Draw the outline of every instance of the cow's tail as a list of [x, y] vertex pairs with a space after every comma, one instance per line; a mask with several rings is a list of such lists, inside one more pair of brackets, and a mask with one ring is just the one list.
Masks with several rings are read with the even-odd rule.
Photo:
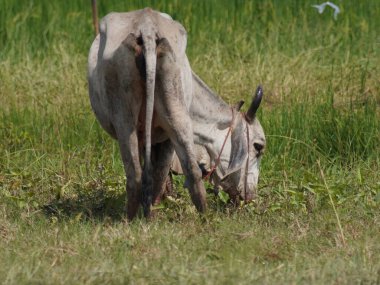
[[141, 33], [143, 44], [143, 52], [145, 60], [146, 78], [146, 103], [145, 126], [145, 146], [144, 167], [142, 181], [142, 204], [144, 211], [144, 215], [148, 217], [150, 213], [150, 207], [152, 203], [153, 184], [151, 154], [151, 138], [154, 107], [154, 93], [155, 89], [156, 67], [157, 58], [156, 51], [156, 34], [153, 29], [146, 29], [141, 31]]

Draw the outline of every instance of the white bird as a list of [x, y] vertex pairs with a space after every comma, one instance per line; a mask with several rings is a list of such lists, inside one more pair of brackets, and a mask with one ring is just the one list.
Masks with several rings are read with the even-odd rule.
[[326, 6], [329, 6], [334, 9], [334, 18], [336, 21], [337, 17], [337, 16], [340, 12], [340, 8], [335, 4], [331, 2], [327, 1], [319, 5], [312, 5], [312, 7], [317, 8], [319, 13], [322, 14]]

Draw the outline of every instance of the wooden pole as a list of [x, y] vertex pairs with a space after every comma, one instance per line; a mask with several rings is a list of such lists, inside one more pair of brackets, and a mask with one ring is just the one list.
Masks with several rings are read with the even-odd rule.
[[97, 5], [96, 0], [91, 0], [92, 8], [93, 25], [95, 34], [96, 37], [99, 33], [99, 29], [98, 18]]

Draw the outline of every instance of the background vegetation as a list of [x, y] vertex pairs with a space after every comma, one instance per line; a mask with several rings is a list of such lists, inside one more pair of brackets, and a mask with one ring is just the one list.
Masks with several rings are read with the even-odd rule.
[[[0, 280], [6, 284], [38, 283], [67, 284], [79, 283], [190, 284], [301, 283], [380, 284], [379, 208], [380, 198], [380, 70], [380, 1], [334, 1], [342, 9], [335, 22], [329, 8], [321, 15], [311, 6], [315, 1], [258, 1], [222, 0], [98, 1], [100, 17], [111, 11], [127, 11], [148, 6], [168, 13], [183, 24], [188, 32], [188, 53], [193, 69], [228, 102], [233, 103], [242, 98], [248, 102], [259, 81], [265, 88], [265, 97], [259, 116], [267, 135], [268, 147], [262, 165], [259, 202], [233, 210], [222, 196], [209, 195], [209, 210], [207, 222], [200, 221], [182, 185], [182, 177], [175, 177], [177, 194], [158, 207], [156, 217], [152, 222], [137, 221], [128, 225], [124, 219], [125, 180], [117, 146], [98, 125], [89, 106], [86, 78], [86, 57], [93, 38], [90, 1], [25, 1], [1, 0], [0, 5]], [[331, 201], [335, 205], [340, 224], [335, 216]]]

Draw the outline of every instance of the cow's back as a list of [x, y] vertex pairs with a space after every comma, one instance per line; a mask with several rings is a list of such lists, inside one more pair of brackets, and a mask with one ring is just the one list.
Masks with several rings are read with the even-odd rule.
[[[123, 42], [131, 33], [139, 37], [145, 29], [153, 29], [158, 38], [166, 38], [168, 41], [175, 55], [176, 63], [180, 68], [182, 85], [184, 92], [186, 106], [189, 110], [192, 99], [192, 81], [191, 68], [187, 57], [185, 53], [187, 40], [186, 32], [181, 24], [171, 19], [169, 15], [156, 12], [149, 8], [125, 13], [117, 13], [113, 12], [105, 16], [100, 23], [100, 33], [95, 39], [90, 49], [88, 60], [88, 77], [90, 96], [92, 106], [99, 120], [104, 128], [112, 135], [108, 122], [110, 118], [109, 109], [107, 106], [109, 102], [105, 91], [106, 79], [110, 72], [110, 68], [118, 69], [112, 71], [120, 75], [128, 68], [136, 64], [134, 60], [125, 61], [120, 65], [120, 50], [122, 50]], [[144, 95], [144, 91], [136, 96]], [[142, 82], [144, 78], [140, 78]], [[140, 75], [136, 74], [136, 77]]]
[[131, 12], [121, 13], [112, 12], [105, 16], [100, 23], [100, 33], [95, 39], [91, 47], [88, 62], [88, 71], [90, 76], [94, 72], [99, 60], [106, 60], [112, 58], [115, 52], [130, 33], [134, 33], [137, 37], [141, 32], [142, 26], [149, 24], [156, 30], [157, 34], [160, 38], [166, 38], [169, 42], [180, 64], [188, 65], [188, 61], [185, 53], [187, 41], [187, 35], [183, 26], [179, 23], [171, 19], [169, 15], [160, 13], [152, 10], [149, 7], [144, 9]]

